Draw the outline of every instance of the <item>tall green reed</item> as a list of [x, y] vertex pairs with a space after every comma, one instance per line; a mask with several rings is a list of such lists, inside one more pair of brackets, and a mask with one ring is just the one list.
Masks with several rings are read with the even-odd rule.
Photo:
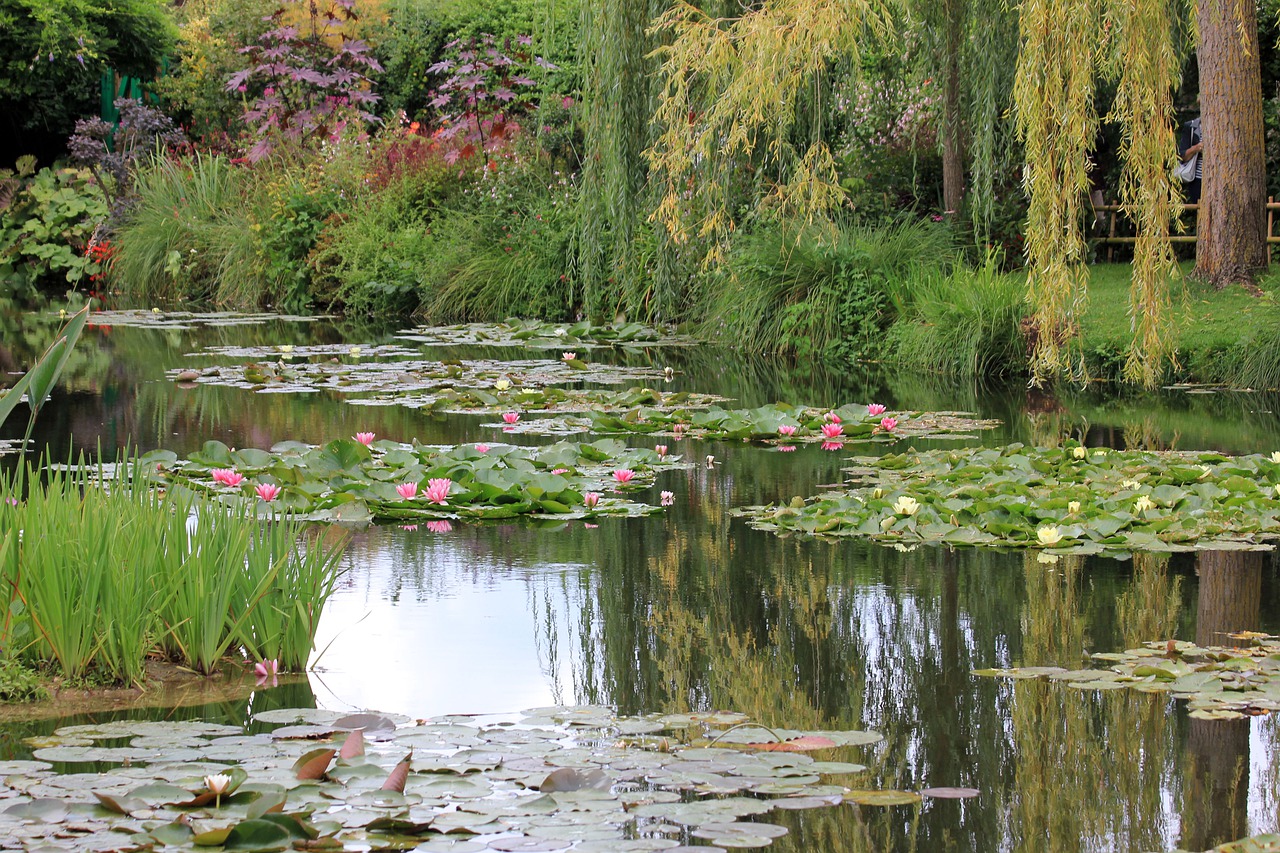
[[191, 498], [175, 490], [163, 495], [145, 486], [132, 461], [107, 472], [82, 465], [49, 472], [41, 481], [39, 468], [27, 468], [19, 475], [0, 477], [0, 653], [34, 665], [51, 664], [66, 678], [97, 677], [119, 683], [140, 684], [145, 678], [145, 659], [158, 650], [176, 662], [202, 673], [213, 673], [228, 657], [261, 656], [266, 649], [288, 669], [303, 669], [313, 644], [319, 613], [334, 587], [341, 548], [337, 543], [301, 539], [302, 525], [287, 519], [262, 523], [250, 503], [240, 507], [189, 503]]

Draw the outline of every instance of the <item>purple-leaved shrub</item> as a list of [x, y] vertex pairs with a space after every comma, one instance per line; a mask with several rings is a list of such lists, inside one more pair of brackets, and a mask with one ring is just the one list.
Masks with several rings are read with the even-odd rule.
[[[343, 28], [358, 19], [355, 0], [282, 0], [281, 6], [268, 18], [274, 26], [259, 38], [259, 43], [239, 50], [250, 59], [251, 65], [231, 76], [226, 89], [244, 94], [247, 103], [243, 118], [256, 137], [247, 157], [253, 163], [267, 156], [282, 139], [298, 143], [322, 141], [340, 135], [353, 120], [363, 125], [378, 121], [368, 109], [378, 101], [370, 75], [383, 71], [367, 43], [349, 36]], [[304, 9], [302, 26], [290, 22], [299, 6]]]

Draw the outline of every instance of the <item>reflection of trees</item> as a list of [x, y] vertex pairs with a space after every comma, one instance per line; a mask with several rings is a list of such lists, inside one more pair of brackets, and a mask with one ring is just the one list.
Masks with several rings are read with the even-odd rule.
[[1116, 599], [1117, 625], [1125, 648], [1137, 647], [1142, 642], [1175, 637], [1182, 608], [1181, 593], [1181, 578], [1169, 572], [1169, 555], [1133, 554], [1133, 581]]
[[[1184, 802], [1182, 847], [1200, 850], [1247, 835], [1250, 764], [1250, 720], [1189, 720], [1187, 786]], [[1195, 640], [1198, 645], [1229, 645], [1228, 633], [1259, 628], [1262, 573], [1265, 555], [1254, 552], [1201, 552], [1198, 562], [1200, 584]]]

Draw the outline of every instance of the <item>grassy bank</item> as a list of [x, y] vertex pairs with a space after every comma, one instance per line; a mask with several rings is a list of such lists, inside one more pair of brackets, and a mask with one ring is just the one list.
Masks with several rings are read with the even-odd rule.
[[[966, 378], [1025, 374], [1026, 346], [1021, 327], [1031, 310], [1025, 299], [1026, 273], [999, 274], [988, 270], [961, 269], [946, 275], [932, 274], [903, 282], [898, 318], [889, 331], [885, 360], [913, 370]], [[1245, 388], [1274, 389], [1280, 386], [1280, 309], [1275, 296], [1280, 278], [1267, 278], [1260, 283], [1261, 296], [1235, 285], [1219, 291], [1187, 277], [1192, 265], [1183, 266], [1184, 276], [1173, 284], [1171, 333], [1176, 341], [1177, 363], [1169, 367], [1164, 381], [1223, 384]], [[1086, 308], [1081, 321], [1081, 346], [1090, 378], [1103, 381], [1117, 381], [1132, 339], [1129, 314], [1130, 265], [1124, 263], [1091, 266]]]
[[[1280, 279], [1273, 276], [1260, 282], [1261, 296], [1254, 295], [1237, 285], [1219, 291], [1186, 276], [1192, 265], [1183, 266], [1184, 277], [1172, 285], [1173, 314], [1172, 333], [1176, 339], [1178, 366], [1170, 370], [1168, 380], [1182, 382], [1219, 383], [1267, 390], [1280, 387], [1280, 307], [1274, 299]], [[1091, 376], [1108, 380], [1117, 377], [1131, 339], [1128, 312], [1130, 269], [1129, 264], [1110, 264], [1091, 267], [1088, 306], [1083, 318], [1083, 344]]]

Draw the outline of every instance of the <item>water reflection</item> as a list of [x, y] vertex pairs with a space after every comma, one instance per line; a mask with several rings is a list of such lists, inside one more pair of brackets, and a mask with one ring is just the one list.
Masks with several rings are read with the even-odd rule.
[[[715, 454], [717, 466], [663, 474], [653, 491], [673, 490], [676, 506], [653, 518], [550, 525], [454, 526], [449, 532], [384, 528], [358, 533], [345, 559], [346, 573], [323, 621], [310, 695], [260, 692], [249, 705], [204, 710], [217, 719], [240, 719], [272, 702], [378, 709], [415, 715], [512, 711], [551, 703], [610, 702], [624, 714], [728, 707], [788, 728], [876, 728], [887, 740], [840, 757], [869, 765], [868, 774], [840, 781], [866, 787], [970, 786], [982, 791], [975, 800], [927, 800], [918, 807], [854, 807], [769, 816], [793, 831], [772, 849], [1043, 851], [1196, 849], [1276, 827], [1277, 736], [1272, 717], [1228, 723], [1188, 719], [1181, 705], [1160, 695], [973, 677], [971, 669], [1025, 665], [1087, 666], [1088, 656], [1167, 636], [1213, 643], [1225, 630], [1280, 628], [1280, 593], [1271, 556], [1234, 553], [1113, 560], [1065, 558], [1051, 564], [1023, 554], [921, 549], [906, 552], [855, 542], [828, 543], [775, 538], [728, 517], [729, 508], [805, 495], [838, 480], [845, 455], [803, 446], [795, 452], [685, 440], [671, 443], [671, 453]], [[349, 333], [333, 325], [277, 325], [176, 333], [141, 329], [93, 330], [67, 384], [49, 407], [41, 439], [54, 448], [168, 447], [186, 453], [210, 438], [262, 448], [284, 438], [319, 441], [361, 430], [429, 443], [493, 439], [477, 417], [432, 417], [416, 410], [352, 407], [333, 394], [265, 395], [212, 387], [179, 388], [162, 376], [202, 345], [336, 343]], [[721, 391], [750, 406], [781, 399], [822, 404], [874, 399], [898, 407], [971, 410], [1008, 424], [980, 441], [1055, 444], [1072, 435], [1096, 443], [1256, 452], [1280, 446], [1280, 430], [1259, 396], [1105, 398], [1092, 392], [1032, 396], [1023, 388], [938, 387], [925, 377], [829, 374], [702, 349], [592, 355], [624, 362], [671, 364], [679, 371], [671, 389]], [[3, 357], [21, 363], [53, 324], [41, 321], [21, 344], [4, 326]], [[360, 330], [361, 342], [382, 343], [387, 334]]]

